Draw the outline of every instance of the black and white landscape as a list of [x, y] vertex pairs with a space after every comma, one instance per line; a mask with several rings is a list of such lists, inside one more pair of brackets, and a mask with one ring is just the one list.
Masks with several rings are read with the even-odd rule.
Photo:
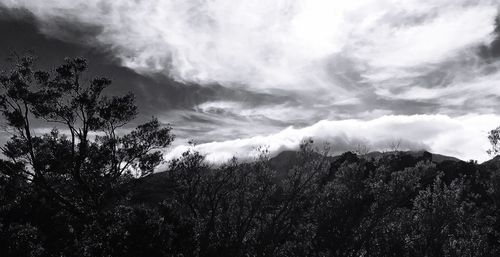
[[500, 256], [500, 125], [500, 0], [252, 0], [0, 0], [0, 253], [12, 256]]

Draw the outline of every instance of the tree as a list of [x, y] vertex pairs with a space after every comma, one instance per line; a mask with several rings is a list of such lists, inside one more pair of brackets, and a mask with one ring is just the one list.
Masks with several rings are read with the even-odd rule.
[[498, 254], [488, 243], [488, 234], [492, 232], [493, 217], [488, 216], [488, 208], [478, 208], [476, 201], [478, 196], [470, 192], [470, 183], [463, 178], [454, 179], [449, 185], [442, 183], [441, 174], [435, 178], [434, 183], [423, 190], [415, 197], [413, 208], [408, 217], [412, 217], [409, 220], [410, 232], [408, 236], [408, 246], [410, 255], [415, 256], [494, 256]]
[[[118, 130], [135, 118], [137, 111], [132, 94], [109, 97], [103, 94], [104, 89], [111, 85], [111, 80], [104, 78], [84, 79], [88, 66], [87, 61], [82, 58], [66, 59], [64, 63], [52, 71], [36, 70], [34, 57], [26, 56], [17, 59], [10, 71], [2, 72], [0, 76], [0, 110], [14, 134], [10, 140], [1, 150], [9, 160], [2, 173], [23, 178], [37, 188], [53, 203], [80, 219], [88, 218], [103, 209], [108, 198], [115, 193], [117, 187], [131, 177], [148, 175], [162, 160], [161, 149], [170, 145], [174, 138], [170, 126], [162, 127], [159, 121], [155, 118], [123, 136]], [[37, 135], [32, 124], [35, 120], [55, 125], [49, 134]], [[11, 168], [16, 165], [16, 169]]]
[[[154, 119], [131, 130], [127, 125], [138, 113], [132, 95], [108, 97], [102, 93], [112, 82], [104, 78], [84, 80], [88, 64], [82, 59], [70, 59], [52, 71], [36, 71], [33, 57], [19, 58], [11, 70], [0, 74], [0, 109], [14, 136], [1, 149], [6, 159], [0, 159], [0, 252], [10, 256], [304, 256], [500, 256], [500, 178], [496, 161], [486, 166], [473, 162], [451, 161], [433, 162], [430, 152], [420, 156], [398, 152], [385, 153], [376, 158], [362, 157], [350, 152], [334, 157], [313, 148], [311, 140], [305, 141], [297, 154], [287, 155], [290, 166], [271, 160], [266, 151], [253, 162], [240, 163], [235, 159], [220, 165], [209, 165], [199, 152], [187, 152], [170, 162], [165, 171], [149, 175], [162, 160], [161, 150], [172, 142], [171, 128]], [[34, 122], [53, 125], [54, 130], [37, 136]], [[494, 147], [500, 140], [500, 133], [498, 128], [489, 135]]]
[[495, 155], [496, 156], [500, 151], [500, 127], [494, 129], [489, 132], [488, 137], [489, 140], [491, 145], [491, 149], [487, 150], [487, 153], [491, 155]]

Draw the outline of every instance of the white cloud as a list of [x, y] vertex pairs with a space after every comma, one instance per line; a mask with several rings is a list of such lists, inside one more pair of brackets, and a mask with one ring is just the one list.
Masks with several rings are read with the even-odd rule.
[[[423, 1], [422, 3], [391, 11], [403, 12], [408, 11], [403, 17], [399, 16], [391, 17], [381, 22], [373, 22], [367, 31], [362, 31], [363, 34], [367, 32], [371, 35], [360, 36], [360, 38], [365, 37], [370, 41], [360, 47], [357, 56], [361, 59], [366, 59], [372, 67], [385, 69], [392, 68], [408, 68], [441, 62], [447, 58], [452, 57], [460, 51], [468, 47], [491, 41], [491, 34], [494, 29], [493, 19], [498, 11], [490, 5], [481, 5], [479, 1], [477, 6], [464, 6], [456, 1], [451, 5], [445, 1], [437, 1], [433, 4]], [[425, 14], [410, 8], [425, 7]], [[418, 22], [411, 21], [411, 19], [422, 20]]]
[[[378, 88], [377, 92], [379, 95], [395, 99], [433, 101], [443, 105], [450, 105], [461, 106], [466, 100], [473, 99], [480, 99], [480, 101], [484, 101], [487, 96], [500, 96], [500, 88], [497, 86], [500, 82], [500, 73], [494, 73], [482, 76], [474, 76], [473, 73], [481, 73], [481, 67], [470, 67], [469, 76], [468, 78], [455, 78], [455, 82], [448, 86], [430, 87], [427, 85], [418, 85], [406, 87], [396, 93], [391, 92], [385, 88]], [[500, 68], [500, 62], [495, 62], [488, 67], [496, 69]], [[493, 102], [489, 104], [493, 107]]]
[[[271, 151], [297, 147], [302, 138], [310, 136], [330, 142], [340, 150], [347, 150], [348, 145], [365, 142], [375, 149], [383, 148], [393, 140], [406, 138], [408, 147], [426, 147], [432, 151], [464, 158], [486, 159], [486, 132], [497, 125], [498, 116], [477, 113], [496, 113], [494, 98], [500, 94], [497, 86], [500, 76], [498, 63], [488, 64], [476, 56], [476, 47], [492, 42], [494, 27], [494, 18], [498, 11], [498, 0], [259, 0], [150, 0], [146, 1], [112, 0], [1, 0], [0, 5], [9, 8], [25, 8], [38, 19], [42, 33], [55, 37], [64, 37], [64, 26], [54, 26], [64, 21], [67, 26], [94, 26], [100, 28], [94, 38], [87, 38], [89, 44], [107, 48], [127, 67], [144, 74], [164, 73], [180, 81], [204, 84], [218, 83], [226, 87], [243, 87], [250, 91], [270, 93], [280, 92], [291, 100], [257, 106], [231, 101], [206, 102], [194, 107], [196, 116], [186, 118], [186, 110], [168, 112], [164, 116], [178, 118], [184, 131], [199, 130], [208, 138], [227, 139], [238, 137], [243, 139], [201, 144], [196, 148], [208, 154], [210, 160], [223, 160], [234, 154], [249, 158], [257, 146], [269, 145]], [[409, 113], [408, 107], [401, 105], [414, 102], [425, 104], [432, 110], [449, 114], [459, 110], [470, 115], [456, 117], [441, 115], [385, 116], [392, 113]], [[310, 124], [314, 121], [336, 117], [374, 118], [370, 120], [324, 120], [303, 128], [289, 128], [268, 136], [250, 136], [280, 130], [280, 125], [265, 123], [265, 118], [291, 123], [298, 122]], [[462, 106], [466, 102], [478, 102], [472, 110]], [[170, 155], [178, 155], [186, 146], [178, 146]], [[249, 123], [260, 122], [253, 127]]]
[[103, 28], [94, 41], [111, 49], [124, 65], [143, 73], [167, 72], [179, 80], [206, 83], [218, 82], [228, 86], [244, 86], [252, 90], [262, 91], [277, 89], [306, 92], [310, 94], [329, 92], [326, 99], [352, 97], [352, 92], [331, 78], [328, 63], [340, 53], [356, 60], [356, 66], [364, 71], [366, 79], [409, 72], [405, 68], [440, 62], [455, 55], [465, 48], [491, 41], [493, 22], [498, 2], [493, 0], [399, 0], [361, 0], [355, 1], [333, 0], [269, 0], [251, 1], [219, 0], [159, 0], [139, 1], [117, 0], [113, 1], [97, 0], [47, 0], [43, 1], [17, 0], [4, 0], [0, 4], [12, 8], [26, 8], [39, 19], [44, 33], [54, 36], [61, 34], [60, 27], [53, 26], [54, 21], [64, 20], [76, 26], [83, 24]]
[[[202, 113], [229, 114], [233, 115], [239, 118], [252, 120], [265, 119], [270, 119], [285, 122], [302, 122], [310, 120], [317, 112], [313, 106], [303, 107], [305, 106], [298, 106], [291, 103], [273, 104], [253, 106], [240, 102], [228, 101], [209, 101], [196, 106], [194, 109]], [[340, 104], [353, 104], [353, 99], [347, 99]]]
[[485, 153], [489, 146], [487, 135], [489, 131], [500, 125], [500, 115], [467, 115], [454, 118], [444, 115], [426, 115], [396, 116], [390, 115], [370, 120], [356, 120], [352, 119], [332, 121], [324, 120], [310, 126], [302, 128], [296, 128], [290, 127], [277, 133], [265, 136], [258, 136], [225, 141], [200, 144], [193, 147], [185, 145], [175, 147], [165, 155], [167, 159], [172, 159], [189, 149], [193, 149], [207, 155], [207, 160], [214, 162], [224, 161], [234, 156], [244, 159], [253, 158], [260, 153], [256, 150], [260, 147], [267, 147], [272, 155], [286, 149], [297, 149], [303, 139], [312, 138], [317, 142], [330, 142], [333, 151], [338, 154], [345, 151], [354, 150], [357, 145], [362, 144], [367, 146], [372, 150], [390, 150], [391, 143], [402, 140], [400, 150], [420, 150], [424, 149], [436, 153], [453, 156], [465, 160], [473, 159], [483, 161], [490, 157]]

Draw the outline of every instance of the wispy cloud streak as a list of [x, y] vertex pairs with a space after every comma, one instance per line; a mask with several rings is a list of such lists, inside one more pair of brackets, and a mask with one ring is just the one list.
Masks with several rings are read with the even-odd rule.
[[[112, 54], [120, 64], [144, 75], [166, 75], [182, 82], [204, 85], [219, 84], [226, 88], [266, 95], [279, 96], [279, 101], [258, 104], [249, 100], [220, 99], [193, 103], [193, 107], [183, 110], [165, 110], [165, 118], [174, 117], [186, 134], [191, 131], [195, 139], [200, 138], [204, 141], [250, 137], [237, 142], [246, 142], [245, 155], [255, 141], [249, 128], [253, 125], [254, 135], [270, 134], [292, 125], [298, 125], [312, 129], [329, 120], [328, 124], [343, 127], [346, 123], [362, 126], [368, 124], [385, 133], [395, 128], [376, 125], [377, 118], [384, 120], [395, 117], [420, 121], [414, 124], [419, 129], [433, 128], [432, 133], [424, 133], [413, 141], [417, 145], [448, 153], [453, 151], [435, 143], [449, 135], [438, 128], [444, 124], [459, 124], [463, 133], [476, 129], [473, 123], [464, 121], [491, 115], [495, 120], [500, 109], [500, 91], [496, 86], [500, 81], [500, 60], [494, 58], [498, 47], [499, 29], [495, 24], [499, 6], [498, 0], [361, 0], [357, 1], [329, 0], [269, 0], [246, 1], [224, 0], [151, 0], [147, 1], [63, 0], [30, 1], [26, 0], [2, 0], [0, 6], [11, 11], [21, 9], [29, 12], [36, 18], [41, 32], [49, 36], [85, 44], [102, 49]], [[279, 140], [280, 132], [262, 141]], [[471, 154], [471, 158], [484, 156], [478, 151]], [[70, 31], [85, 31], [76, 37]], [[226, 146], [231, 149], [229, 144], [216, 143], [218, 147]], [[465, 152], [456, 152], [456, 156], [465, 157]], [[330, 132], [337, 135], [338, 130], [329, 127]], [[412, 116], [416, 114], [427, 114], [431, 116]], [[305, 129], [289, 131], [310, 131]]]
[[425, 1], [420, 0], [400, 1], [376, 0], [348, 1], [315, 0], [241, 1], [226, 0], [118, 1], [88, 0], [64, 1], [60, 0], [32, 1], [6, 0], [1, 3], [8, 8], [25, 8], [37, 17], [44, 33], [54, 36], [64, 35], [64, 26], [54, 26], [59, 22], [67, 22], [77, 26], [94, 26], [98, 28], [93, 42], [109, 48], [124, 65], [143, 73], [167, 72], [179, 80], [202, 83], [222, 83], [227, 86], [243, 86], [257, 90], [277, 89], [312, 91], [316, 89], [335, 89], [337, 94], [349, 94], [350, 90], [346, 90], [329, 77], [336, 72], [328, 69], [329, 62], [340, 54], [356, 62], [352, 63], [366, 79], [400, 76], [414, 72], [413, 68], [425, 65], [439, 63], [460, 53], [463, 49], [491, 42], [497, 2], [489, 0], [472, 1], [464, 0], [453, 0]]
[[246, 160], [257, 157], [260, 153], [259, 148], [266, 147], [273, 156], [283, 150], [297, 150], [301, 142], [305, 139], [311, 138], [320, 144], [327, 143], [331, 146], [332, 154], [339, 154], [346, 151], [352, 151], [361, 145], [375, 151], [390, 151], [392, 145], [396, 142], [401, 142], [399, 150], [426, 150], [456, 157], [466, 160], [472, 159], [483, 161], [490, 157], [485, 153], [489, 147], [487, 136], [488, 131], [497, 125], [500, 115], [468, 115], [453, 118], [445, 115], [414, 115], [410, 116], [383, 116], [379, 118], [368, 120], [358, 120], [354, 119], [330, 121], [324, 120], [307, 127], [299, 128], [290, 127], [274, 134], [263, 136], [257, 136], [226, 141], [205, 143], [194, 146], [186, 145], [180, 145], [171, 150], [166, 156], [170, 159], [180, 156], [184, 151], [195, 150], [207, 155], [207, 159], [212, 162], [223, 162], [234, 156]]

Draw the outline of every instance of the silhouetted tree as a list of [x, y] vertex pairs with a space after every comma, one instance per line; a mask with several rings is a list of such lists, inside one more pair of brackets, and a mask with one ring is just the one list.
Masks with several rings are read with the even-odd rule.
[[[108, 79], [98, 78], [88, 81], [83, 78], [88, 64], [82, 59], [70, 59], [52, 71], [36, 71], [32, 57], [20, 58], [13, 68], [0, 76], [0, 108], [14, 136], [1, 149], [5, 158], [0, 160], [0, 253], [9, 256], [223, 256], [340, 256], [353, 257], [364, 256], [425, 257], [448, 256], [500, 256], [500, 165], [497, 158], [484, 164], [451, 160], [438, 161], [428, 151], [420, 155], [393, 151], [372, 157], [361, 152], [350, 152], [334, 157], [314, 148], [311, 140], [304, 141], [299, 151], [271, 158], [266, 150], [254, 161], [242, 162], [234, 159], [222, 164], [210, 165], [199, 152], [189, 151], [170, 161], [163, 172], [152, 173], [162, 159], [161, 150], [172, 143], [171, 127], [163, 127], [156, 118], [131, 130], [126, 126], [137, 114], [132, 95], [106, 97], [102, 91], [111, 84]], [[498, 153], [499, 129], [490, 134], [494, 152]], [[46, 134], [36, 133], [35, 127], [54, 125], [54, 129]]]
[[[35, 70], [34, 57], [26, 56], [18, 59], [10, 71], [3, 72], [0, 76], [0, 110], [13, 134], [2, 150], [8, 161], [3, 161], [2, 173], [10, 183], [16, 179], [35, 192], [38, 197], [57, 210], [56, 215], [67, 215], [64, 222], [74, 219], [80, 220], [82, 226], [91, 220], [97, 220], [108, 207], [118, 202], [119, 194], [118, 189], [132, 177], [149, 174], [162, 160], [162, 154], [159, 150], [168, 146], [174, 140], [169, 127], [162, 127], [156, 118], [123, 135], [117, 130], [132, 120], [137, 113], [133, 95], [108, 97], [103, 95], [103, 90], [112, 83], [108, 78], [96, 78], [89, 81], [83, 78], [88, 67], [86, 60], [81, 58], [69, 59], [52, 71]], [[35, 121], [53, 123], [56, 127], [49, 133], [38, 136], [33, 125]], [[15, 231], [36, 234], [37, 230], [27, 225], [18, 227]], [[79, 228], [72, 227], [70, 235], [86, 230], [84, 226]]]

